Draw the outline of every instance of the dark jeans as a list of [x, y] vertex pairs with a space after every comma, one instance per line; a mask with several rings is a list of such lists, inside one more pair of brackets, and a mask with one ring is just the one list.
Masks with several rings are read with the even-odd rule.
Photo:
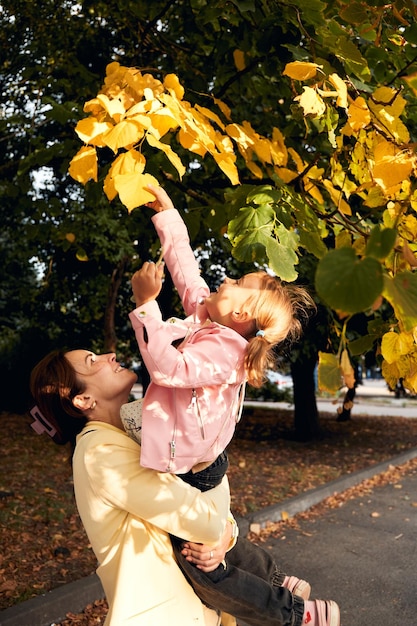
[[181, 545], [183, 540], [171, 537], [176, 558], [181, 569], [197, 595], [207, 605], [228, 613], [252, 626], [301, 626], [304, 610], [304, 601], [281, 586], [285, 575], [280, 571], [268, 552], [244, 538], [239, 538], [234, 548], [227, 553], [226, 558], [227, 567], [219, 566], [212, 574], [206, 574], [187, 561], [181, 554]]
[[191, 471], [184, 474], [178, 474], [178, 477], [187, 483], [203, 492], [211, 489], [220, 484], [228, 469], [229, 462], [227, 453], [223, 451], [212, 464], [203, 470], [195, 473]]

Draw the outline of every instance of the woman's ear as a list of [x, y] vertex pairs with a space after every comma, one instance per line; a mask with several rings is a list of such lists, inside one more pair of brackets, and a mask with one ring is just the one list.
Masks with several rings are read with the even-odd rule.
[[78, 395], [74, 397], [72, 401], [74, 406], [81, 411], [84, 412], [92, 408], [93, 401], [91, 397], [82, 395]]

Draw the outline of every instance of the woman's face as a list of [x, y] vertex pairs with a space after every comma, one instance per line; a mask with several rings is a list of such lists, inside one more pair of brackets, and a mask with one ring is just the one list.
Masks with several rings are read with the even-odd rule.
[[110, 353], [99, 355], [87, 350], [74, 350], [66, 353], [65, 356], [75, 370], [78, 379], [84, 383], [86, 387], [86, 392], [93, 393], [95, 398], [113, 398], [128, 395], [137, 378], [136, 374], [130, 370], [122, 367], [117, 361], [115, 353]]

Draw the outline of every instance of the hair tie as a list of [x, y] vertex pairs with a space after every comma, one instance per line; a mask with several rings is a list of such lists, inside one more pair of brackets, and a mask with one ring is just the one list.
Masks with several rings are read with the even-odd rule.
[[258, 337], [264, 337], [265, 335], [265, 331], [263, 330], [259, 330], [257, 331], [255, 336]]
[[35, 405], [29, 412], [32, 417], [35, 421], [30, 424], [30, 425], [37, 434], [41, 434], [45, 431], [52, 439], [57, 432], [55, 427], [41, 412], [38, 406]]

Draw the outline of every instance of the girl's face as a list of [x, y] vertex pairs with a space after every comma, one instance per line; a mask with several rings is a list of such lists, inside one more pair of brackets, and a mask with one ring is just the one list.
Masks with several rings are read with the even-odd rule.
[[225, 279], [216, 292], [212, 293], [205, 299], [205, 303], [210, 319], [215, 322], [230, 326], [230, 318], [233, 313], [241, 313], [247, 309], [248, 300], [254, 298], [258, 297], [261, 284], [259, 275], [255, 273], [244, 275], [244, 276], [237, 280], [228, 278]]
[[74, 350], [66, 353], [65, 356], [76, 372], [77, 378], [86, 385], [86, 393], [91, 393], [96, 398], [109, 398], [128, 395], [133, 385], [137, 379], [136, 374], [130, 370], [124, 368], [117, 362], [115, 353], [97, 355], [91, 351], [83, 350]]

